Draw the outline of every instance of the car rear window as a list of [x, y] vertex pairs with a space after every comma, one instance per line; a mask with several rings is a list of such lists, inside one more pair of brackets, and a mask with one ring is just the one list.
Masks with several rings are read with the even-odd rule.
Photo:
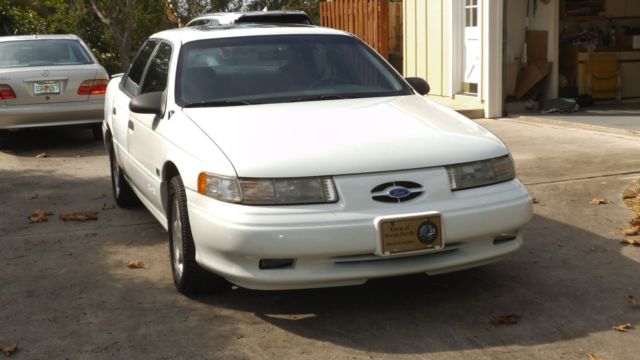
[[43, 39], [41, 40], [34, 40], [16, 41], [0, 42], [0, 68], [51, 66], [90, 64], [93, 63], [91, 56], [78, 40], [61, 40]]

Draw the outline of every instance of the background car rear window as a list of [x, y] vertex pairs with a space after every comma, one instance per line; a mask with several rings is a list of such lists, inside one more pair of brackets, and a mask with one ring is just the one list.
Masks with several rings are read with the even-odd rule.
[[166, 87], [172, 50], [169, 44], [164, 43], [160, 43], [157, 51], [151, 61], [142, 84], [142, 88], [140, 93], [143, 93], [157, 91], [163, 91]]
[[58, 66], [71, 65], [92, 64], [93, 60], [81, 43], [76, 40], [65, 40], [44, 39], [40, 40], [34, 40], [16, 41], [0, 42], [0, 68], [26, 67], [45, 66]]

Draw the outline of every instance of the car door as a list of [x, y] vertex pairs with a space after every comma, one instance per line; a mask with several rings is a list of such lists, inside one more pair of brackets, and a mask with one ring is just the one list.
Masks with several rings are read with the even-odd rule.
[[122, 79], [119, 88], [113, 100], [111, 111], [112, 120], [111, 129], [113, 137], [114, 149], [121, 166], [129, 180], [135, 185], [135, 178], [141, 172], [136, 169], [135, 162], [131, 160], [131, 155], [129, 151], [128, 138], [129, 116], [130, 118], [129, 103], [132, 97], [138, 94], [142, 77], [152, 55], [158, 43], [158, 40], [149, 40], [142, 46], [131, 65], [129, 69]]
[[[164, 160], [167, 146], [163, 137], [159, 135], [158, 131], [163, 121], [163, 117], [151, 114], [130, 113], [129, 118], [127, 136], [128, 151], [136, 168], [135, 186], [141, 191], [146, 199], [158, 210], [162, 211], [161, 190], [161, 170]], [[151, 58], [143, 76], [139, 90], [139, 95], [151, 92], [165, 92], [167, 86], [169, 69], [172, 52], [172, 46], [165, 42], [160, 42]]]

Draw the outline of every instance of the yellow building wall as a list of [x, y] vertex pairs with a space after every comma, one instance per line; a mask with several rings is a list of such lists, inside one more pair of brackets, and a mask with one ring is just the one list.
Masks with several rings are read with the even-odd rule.
[[431, 87], [430, 95], [450, 96], [448, 76], [451, 66], [449, 59], [449, 44], [450, 32], [448, 19], [450, 8], [447, 4], [447, 0], [404, 0], [404, 75], [425, 78]]

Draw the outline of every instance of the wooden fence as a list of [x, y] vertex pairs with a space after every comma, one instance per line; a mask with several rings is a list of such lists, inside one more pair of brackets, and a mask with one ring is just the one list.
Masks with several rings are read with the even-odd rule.
[[389, 2], [389, 52], [394, 52], [399, 54], [403, 53], [403, 2]]
[[357, 36], [368, 44], [384, 57], [388, 59], [389, 51], [389, 0], [330, 0], [320, 3], [320, 22], [322, 26], [334, 28], [350, 32]]

